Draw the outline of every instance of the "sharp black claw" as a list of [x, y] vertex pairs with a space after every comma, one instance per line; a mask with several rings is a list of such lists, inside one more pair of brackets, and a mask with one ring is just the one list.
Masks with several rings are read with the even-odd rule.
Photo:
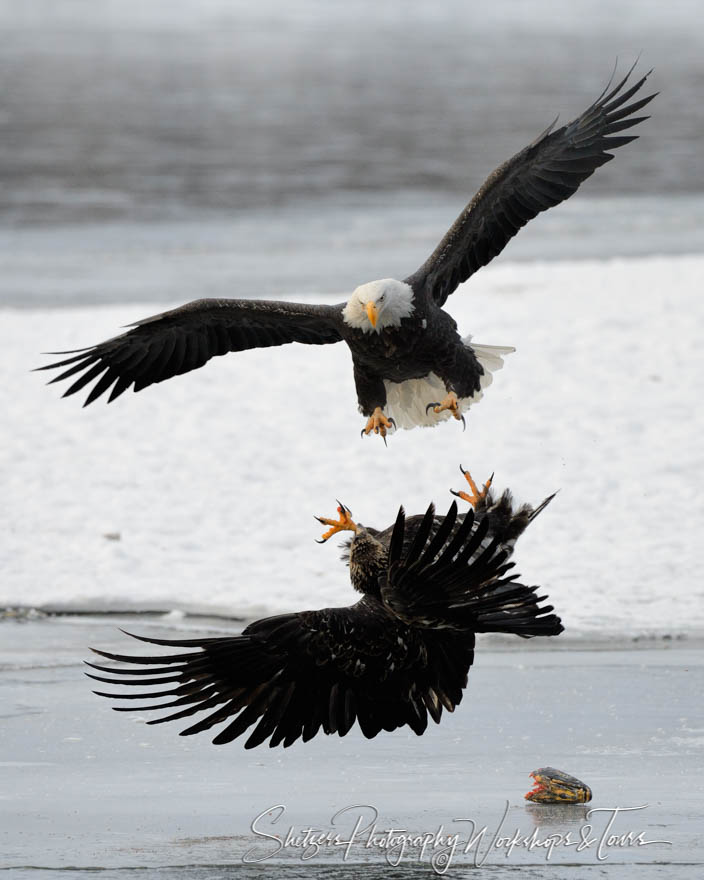
[[395, 420], [391, 417], [389, 417], [388, 420], [393, 427], [395, 429], [396, 429], [396, 425]]
[[465, 470], [461, 464], [459, 466], [460, 470], [463, 475], [466, 475], [467, 471]]
[[461, 497], [459, 492], [452, 489], [450, 489], [451, 494], [457, 497]]
[[463, 426], [463, 433], [466, 429], [466, 423], [464, 415], [462, 415], [460, 416]]
[[427, 405], [425, 411], [427, 415], [429, 409], [441, 405], [440, 402], [432, 402]]
[[365, 429], [362, 429], [360, 433], [360, 437], [364, 437], [365, 433]]
[[316, 543], [317, 543], [321, 544], [326, 542], [327, 539], [323, 539], [314, 539]]
[[382, 437], [385, 447], [389, 447], [388, 446], [385, 434], [382, 434]]

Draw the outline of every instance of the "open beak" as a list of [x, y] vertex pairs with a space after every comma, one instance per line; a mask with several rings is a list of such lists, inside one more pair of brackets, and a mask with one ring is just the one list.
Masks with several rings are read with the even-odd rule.
[[366, 306], [366, 312], [369, 320], [373, 328], [376, 328], [377, 323], [378, 319], [378, 311], [374, 302], [368, 302]]

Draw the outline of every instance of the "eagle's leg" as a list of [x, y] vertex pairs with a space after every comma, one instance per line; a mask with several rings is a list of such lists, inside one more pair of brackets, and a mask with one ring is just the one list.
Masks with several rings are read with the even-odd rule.
[[453, 391], [448, 391], [448, 393], [442, 402], [432, 402], [426, 406], [426, 413], [431, 407], [434, 413], [438, 414], [446, 410], [449, 410], [455, 419], [460, 420], [464, 423], [465, 421], [463, 416], [459, 409], [457, 394]]
[[493, 473], [485, 483], [483, 488], [479, 490], [468, 470], [463, 469], [460, 464], [460, 469], [464, 476], [471, 490], [471, 494], [463, 491], [459, 491], [450, 490], [452, 494], [468, 502], [472, 507], [476, 507], [479, 502], [485, 499], [493, 480]]
[[362, 431], [362, 435], [369, 435], [372, 431], [376, 434], [380, 434], [385, 439], [388, 428], [395, 427], [395, 421], [391, 418], [387, 418], [384, 414], [381, 407], [377, 406], [369, 418], [365, 427]]
[[339, 516], [338, 520], [321, 517], [314, 517], [321, 523], [332, 527], [324, 533], [318, 543], [323, 543], [335, 534], [341, 531], [349, 530], [355, 532], [357, 531], [357, 526], [352, 519], [351, 511], [338, 501], [338, 507], [337, 509]]

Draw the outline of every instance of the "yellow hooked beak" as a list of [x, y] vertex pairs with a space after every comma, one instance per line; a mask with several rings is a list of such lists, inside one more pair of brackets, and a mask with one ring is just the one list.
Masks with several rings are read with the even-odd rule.
[[368, 302], [366, 306], [366, 313], [371, 324], [374, 329], [377, 323], [378, 317], [378, 311], [374, 302]]

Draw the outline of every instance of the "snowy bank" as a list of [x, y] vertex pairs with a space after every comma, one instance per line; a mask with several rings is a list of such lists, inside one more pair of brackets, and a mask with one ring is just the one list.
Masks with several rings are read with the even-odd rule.
[[220, 358], [198, 371], [105, 406], [101, 401], [82, 411], [78, 399], [60, 400], [60, 389], [43, 387], [45, 375], [27, 372], [44, 361], [39, 351], [77, 348], [114, 335], [120, 326], [164, 308], [142, 305], [1, 311], [0, 338], [5, 356], [0, 398], [4, 424], [0, 458], [4, 502], [0, 515], [0, 605], [194, 609], [241, 615], [349, 602], [353, 597], [335, 546], [314, 544], [320, 530], [312, 515], [331, 515], [339, 497], [363, 524], [387, 525], [402, 502], [410, 512], [423, 511], [431, 499], [444, 508], [460, 483], [459, 462], [482, 479], [495, 470], [497, 487], [510, 486], [518, 497], [535, 502], [559, 488], [561, 493], [518, 544], [518, 568], [528, 582], [543, 584], [572, 632], [676, 632], [704, 630], [704, 589], [695, 575], [703, 512], [695, 475], [701, 473], [703, 413], [694, 400], [704, 366], [701, 345], [703, 256], [533, 264], [503, 264], [483, 271], [447, 303], [461, 330], [483, 343], [517, 346], [470, 419], [465, 434], [457, 424], [395, 434], [386, 449], [378, 438], [361, 438], [349, 354], [344, 346], [275, 348]]

